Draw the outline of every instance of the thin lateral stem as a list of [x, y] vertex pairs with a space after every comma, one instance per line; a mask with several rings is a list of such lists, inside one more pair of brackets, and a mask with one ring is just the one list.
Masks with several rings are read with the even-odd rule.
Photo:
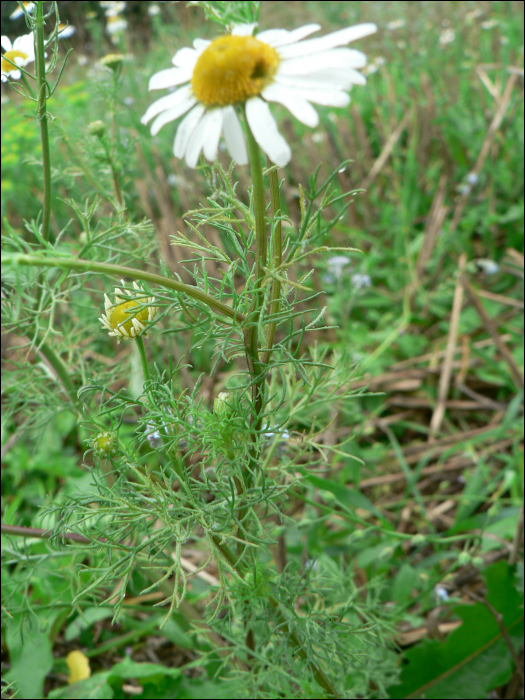
[[54, 267], [72, 270], [100, 272], [119, 278], [128, 277], [134, 280], [140, 280], [185, 294], [205, 304], [216, 312], [227, 317], [241, 325], [247, 318], [241, 313], [236, 311], [193, 286], [178, 282], [156, 274], [124, 266], [79, 259], [19, 254], [3, 254], [2, 259], [2, 264], [22, 265], [48, 267]]

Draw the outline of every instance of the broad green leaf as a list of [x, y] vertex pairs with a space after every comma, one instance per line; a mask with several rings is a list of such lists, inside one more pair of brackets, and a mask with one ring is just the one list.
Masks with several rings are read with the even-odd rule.
[[[463, 621], [462, 625], [448, 636], [445, 642], [426, 639], [405, 653], [405, 663], [400, 676], [401, 684], [388, 688], [389, 698], [485, 698], [490, 690], [507, 682], [511, 677], [514, 667], [512, 658], [493, 615], [482, 603], [470, 604], [452, 608]], [[502, 561], [493, 565], [486, 570], [487, 600], [502, 616], [502, 620], [516, 648], [521, 644], [523, 619], [523, 597], [515, 588], [515, 568]]]
[[14, 681], [18, 700], [32, 699], [37, 700], [44, 697], [43, 690], [44, 679], [53, 666], [53, 659], [49, 637], [47, 633], [39, 629], [40, 620], [33, 618], [31, 625], [25, 625], [21, 631], [21, 622], [18, 616], [11, 619], [7, 624], [6, 639], [10, 660], [10, 669], [2, 678], [7, 682]]

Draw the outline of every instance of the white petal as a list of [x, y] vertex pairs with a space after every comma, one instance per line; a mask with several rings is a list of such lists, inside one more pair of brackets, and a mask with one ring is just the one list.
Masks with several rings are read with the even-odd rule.
[[283, 60], [279, 66], [278, 70], [279, 74], [292, 75], [304, 75], [316, 70], [320, 70], [326, 68], [361, 68], [365, 66], [367, 61], [364, 53], [353, 49], [336, 49], [295, 59]]
[[337, 87], [332, 88], [328, 87], [327, 89], [321, 88], [286, 87], [292, 97], [309, 101], [320, 105], [336, 107], [346, 107], [350, 102], [350, 98], [348, 94], [342, 91]]
[[188, 143], [185, 155], [186, 164], [191, 168], [195, 168], [201, 151], [207, 139], [212, 127], [212, 123], [214, 119], [214, 114], [215, 110], [206, 112], [195, 128]]
[[231, 32], [232, 36], [249, 36], [253, 35], [253, 31], [256, 26], [257, 28], [257, 23], [248, 23], [246, 24], [241, 24], [234, 26]]
[[24, 35], [15, 40], [14, 44], [14, 48], [22, 51], [27, 54], [34, 54], [34, 39], [33, 34], [27, 34], [29, 35]]
[[[308, 90], [325, 92], [328, 91], [339, 91], [344, 89], [340, 77], [335, 69], [326, 69], [326, 71], [321, 71], [310, 74], [307, 76], [277, 76], [274, 83], [301, 94], [308, 100]], [[347, 75], [348, 68], [343, 73]], [[334, 76], [331, 75], [334, 70]]]
[[206, 139], [204, 143], [203, 152], [207, 160], [212, 162], [216, 161], [219, 141], [222, 132], [223, 124], [223, 108], [218, 108], [210, 111], [209, 125]]
[[148, 88], [149, 90], [166, 88], [175, 86], [190, 81], [192, 74], [192, 70], [188, 69], [173, 68], [169, 68], [156, 73], [150, 78]]
[[211, 43], [211, 41], [197, 38], [193, 41], [193, 45], [196, 50], [200, 52], [201, 52], [208, 47]]
[[186, 116], [179, 125], [174, 142], [174, 155], [179, 158], [184, 158], [188, 144], [196, 127], [205, 111], [204, 105], [197, 104]]
[[268, 104], [258, 97], [254, 97], [246, 102], [246, 115], [249, 126], [257, 143], [275, 164], [282, 167], [288, 163], [291, 158], [291, 150], [289, 146], [278, 130], [276, 122], [270, 111]]
[[335, 68], [331, 68], [314, 72], [308, 76], [313, 81], [317, 82], [321, 85], [325, 85], [329, 84], [335, 87], [336, 86], [343, 90], [349, 89], [353, 84], [362, 85], [366, 85], [366, 77], [357, 71], [351, 68], [339, 69]]
[[317, 126], [319, 122], [319, 116], [315, 109], [304, 99], [291, 93], [288, 89], [278, 85], [277, 83], [273, 83], [263, 91], [262, 95], [266, 100], [277, 102], [282, 104], [291, 112], [294, 117], [303, 123], [313, 128]]
[[282, 29], [269, 29], [256, 34], [256, 38], [260, 41], [268, 44], [272, 46], [279, 46], [285, 44], [290, 32], [286, 30]]
[[362, 24], [336, 31], [323, 37], [312, 39], [282, 48], [279, 53], [282, 58], [293, 58], [301, 56], [310, 56], [314, 53], [318, 53], [326, 51], [338, 46], [344, 46], [350, 42], [371, 34], [377, 30], [376, 25], [371, 23]]
[[141, 119], [141, 124], [146, 124], [154, 117], [166, 110], [172, 109], [191, 95], [191, 86], [184, 86], [176, 91], [162, 97], [154, 102], [150, 105]]
[[7, 52], [12, 50], [12, 44], [8, 36], [1, 36], [1, 45], [3, 49]]
[[322, 27], [317, 24], [309, 24], [291, 31], [279, 29], [267, 30], [256, 35], [256, 38], [263, 42], [267, 43], [274, 47], [288, 45], [299, 41], [310, 34], [318, 30]]
[[164, 125], [179, 118], [194, 106], [198, 100], [191, 94], [187, 99], [181, 102], [171, 109], [167, 110], [159, 115], [152, 123], [150, 131], [153, 136], [157, 134]]
[[223, 133], [225, 142], [229, 152], [233, 160], [240, 165], [245, 165], [249, 162], [243, 131], [236, 113], [232, 105], [223, 109]]
[[172, 61], [173, 65], [180, 68], [193, 69], [197, 60], [202, 52], [188, 47], [185, 47], [181, 49], [173, 56]]

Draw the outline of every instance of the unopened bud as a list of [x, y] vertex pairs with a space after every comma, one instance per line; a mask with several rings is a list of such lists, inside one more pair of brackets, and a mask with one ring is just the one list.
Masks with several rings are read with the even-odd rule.
[[113, 53], [107, 55], [100, 59], [100, 63], [107, 67], [116, 72], [122, 65], [124, 59], [124, 55], [120, 54]]
[[461, 566], [467, 565], [467, 564], [471, 563], [472, 559], [471, 555], [468, 552], [464, 551], [459, 554], [458, 559], [458, 564]]
[[89, 134], [100, 138], [104, 135], [106, 127], [102, 120], [97, 120], [88, 124], [87, 129]]
[[234, 412], [234, 408], [232, 405], [231, 401], [233, 397], [233, 392], [228, 391], [224, 391], [219, 393], [214, 402], [214, 412], [218, 417], [223, 418], [227, 418], [231, 417]]
[[99, 459], [108, 458], [116, 455], [118, 444], [117, 433], [109, 431], [105, 431], [98, 434], [91, 442], [92, 447], [95, 454]]

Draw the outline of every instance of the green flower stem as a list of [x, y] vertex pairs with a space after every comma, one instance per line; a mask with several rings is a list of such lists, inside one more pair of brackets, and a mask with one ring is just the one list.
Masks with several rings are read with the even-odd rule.
[[[269, 178], [273, 217], [275, 221], [273, 234], [272, 255], [272, 266], [274, 270], [279, 270], [282, 263], [282, 237], [280, 195], [279, 184], [276, 170], [274, 169], [269, 172]], [[279, 313], [280, 309], [281, 285], [280, 279], [277, 275], [273, 280], [269, 315], [274, 316]], [[263, 354], [261, 360], [263, 365], [267, 365], [269, 361], [274, 342], [276, 327], [276, 321], [271, 321], [268, 325], [266, 339], [266, 349]], [[268, 168], [273, 165], [269, 159], [267, 159]]]
[[45, 241], [49, 241], [49, 231], [51, 207], [51, 179], [50, 156], [47, 110], [46, 100], [48, 87], [46, 80], [45, 55], [44, 48], [45, 39], [44, 34], [43, 2], [37, 2], [35, 20], [35, 52], [37, 101], [37, 119], [40, 123], [43, 167], [43, 203], [42, 226], [42, 236]]
[[260, 151], [246, 120], [246, 131], [249, 159], [253, 185], [253, 197], [255, 221], [256, 241], [256, 290], [261, 294], [260, 286], [264, 275], [264, 269], [267, 263], [267, 246], [265, 212], [265, 201], [263, 179], [263, 174]]
[[148, 365], [146, 353], [142, 336], [138, 335], [135, 339], [139, 352], [145, 382], [150, 382], [151, 378]]
[[113, 76], [113, 85], [111, 105], [112, 118], [111, 121], [111, 144], [108, 155], [114, 185], [115, 195], [119, 209], [123, 209], [123, 197], [121, 189], [118, 168], [116, 165], [115, 156], [117, 145], [117, 105], [118, 83], [121, 70], [121, 65], [117, 69], [112, 70]]
[[267, 263], [267, 251], [264, 186], [260, 151], [245, 117], [247, 143], [253, 186], [253, 200], [255, 220], [256, 246], [255, 292], [249, 313], [249, 324], [245, 329], [244, 336], [246, 353], [249, 370], [253, 380], [252, 394], [253, 412], [253, 426], [255, 430], [260, 429], [260, 423], [264, 400], [264, 377], [263, 368], [259, 360], [258, 349], [258, 335], [257, 330], [263, 299], [262, 283]]
[[134, 280], [140, 280], [185, 294], [205, 304], [217, 313], [225, 316], [240, 324], [246, 322], [246, 317], [241, 313], [236, 311], [193, 286], [178, 282], [156, 274], [124, 266], [73, 258], [48, 257], [37, 255], [29, 255], [14, 253], [7, 253], [2, 255], [2, 265], [12, 266], [23, 265], [39, 267], [58, 268], [74, 270], [98, 272], [119, 278], [128, 277]]

